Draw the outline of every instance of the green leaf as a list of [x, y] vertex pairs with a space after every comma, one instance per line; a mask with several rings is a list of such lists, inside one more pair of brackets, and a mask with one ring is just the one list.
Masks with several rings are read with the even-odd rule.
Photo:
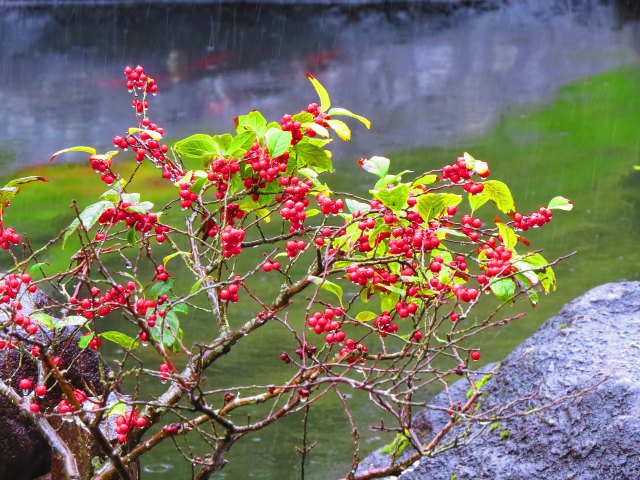
[[447, 207], [452, 206], [457, 206], [462, 201], [462, 197], [459, 195], [446, 193], [435, 194], [430, 193], [419, 196], [417, 202], [417, 210], [425, 222], [438, 218]]
[[553, 269], [548, 264], [547, 260], [538, 253], [536, 253], [525, 256], [520, 260], [532, 266], [537, 273], [538, 271], [538, 277], [546, 293], [556, 289], [556, 278]]
[[93, 338], [94, 338], [95, 334], [92, 332], [87, 335], [81, 336], [78, 342], [78, 346], [82, 349], [86, 349]]
[[310, 73], [305, 74], [314, 87], [319, 96], [320, 102], [320, 108], [322, 112], [327, 111], [330, 107], [330, 98], [326, 90], [319, 81], [314, 78]]
[[515, 232], [509, 227], [502, 223], [498, 222], [497, 224], [500, 236], [502, 239], [502, 243], [510, 250], [514, 248], [517, 243], [518, 238]]
[[205, 160], [219, 153], [219, 145], [214, 140], [212, 136], [204, 134], [195, 134], [177, 142], [174, 146], [175, 152], [181, 157], [189, 159]]
[[229, 147], [229, 155], [235, 158], [237, 158], [243, 155], [253, 146], [256, 136], [255, 132], [251, 130], [247, 130], [237, 135]]
[[499, 210], [504, 213], [509, 213], [515, 210], [514, 202], [510, 191], [507, 185], [500, 181], [494, 180], [489, 180], [483, 183], [484, 187], [483, 191], [477, 195], [469, 195], [469, 203], [473, 211], [475, 211], [488, 201], [490, 200], [494, 202]]
[[349, 211], [349, 212], [354, 213], [357, 211], [362, 212], [367, 212], [372, 208], [369, 204], [361, 202], [348, 198], [346, 200], [345, 198], [345, 203]]
[[208, 276], [205, 276], [196, 281], [192, 287], [191, 286], [190, 293], [192, 294], [196, 292], [200, 287], [200, 286], [204, 280], [205, 281], [208, 278], [212, 278]]
[[355, 318], [357, 320], [361, 322], [368, 322], [375, 319], [378, 315], [377, 316], [374, 312], [368, 311], [364, 311], [359, 313], [358, 313]]
[[407, 201], [409, 197], [409, 186], [406, 184], [401, 184], [397, 186], [387, 189], [380, 189], [374, 193], [374, 197], [380, 200], [381, 202], [395, 213], [397, 213], [402, 209], [407, 206]]
[[81, 152], [88, 153], [95, 156], [96, 152], [95, 148], [91, 147], [81, 146], [77, 146], [75, 147], [68, 148], [66, 149], [60, 150], [54, 153], [49, 160], [50, 162], [54, 160], [54, 158], [64, 153], [73, 152]]
[[340, 116], [344, 116], [356, 119], [365, 125], [367, 129], [370, 129], [372, 123], [368, 119], [362, 116], [356, 114], [344, 108], [334, 107], [327, 112], [328, 115], [332, 117], [336, 115]]
[[108, 201], [101, 201], [86, 207], [80, 215], [69, 226], [67, 231], [64, 235], [62, 245], [63, 251], [69, 237], [77, 230], [81, 223], [85, 230], [89, 231], [98, 220], [102, 213], [114, 206], [112, 202]]
[[157, 282], [152, 285], [151, 286], [146, 293], [150, 299], [155, 301], [160, 295], [168, 294], [173, 287], [175, 282], [172, 278], [162, 282]]
[[475, 170], [478, 174], [482, 174], [488, 171], [489, 167], [487, 163], [476, 159], [468, 153], [466, 151], [463, 155], [465, 161], [465, 165], [468, 170]]
[[390, 164], [390, 160], [385, 157], [375, 156], [368, 159], [363, 160], [362, 168], [366, 171], [382, 178], [385, 177], [388, 172]]
[[134, 246], [137, 240], [136, 233], [136, 231], [134, 227], [130, 227], [128, 231], [127, 236], [127, 242], [130, 246]]
[[490, 288], [496, 297], [502, 301], [506, 301], [510, 299], [514, 296], [516, 286], [512, 279], [501, 279], [490, 284]]
[[345, 141], [349, 141], [351, 138], [351, 131], [346, 123], [340, 120], [331, 119], [333, 120], [326, 120], [329, 127], [333, 129], [341, 140]]
[[108, 331], [99, 335], [103, 338], [122, 347], [127, 350], [131, 350], [139, 347], [139, 345], [137, 340], [123, 333], [116, 331]]
[[188, 314], [189, 310], [187, 304], [181, 302], [176, 304], [172, 307], [172, 311], [183, 314]]
[[29, 176], [25, 177], [21, 177], [10, 181], [4, 187], [9, 188], [21, 185], [38, 181], [47, 182], [47, 178], [40, 176]]
[[71, 326], [82, 326], [88, 323], [89, 320], [83, 316], [67, 316], [63, 318], [56, 320], [53, 324], [53, 328], [58, 329]]
[[4, 188], [0, 188], [0, 208], [4, 207], [5, 203], [9, 201], [17, 195], [19, 191], [19, 187], [2, 187]]
[[121, 402], [117, 402], [111, 406], [107, 413], [107, 416], [116, 415], [124, 415], [126, 412], [126, 405]]
[[573, 209], [573, 205], [571, 201], [561, 196], [555, 196], [549, 203], [547, 209], [557, 209], [566, 211], [570, 211]]
[[343, 289], [338, 285], [325, 279], [310, 275], [309, 280], [316, 285], [319, 285], [321, 289], [325, 290], [332, 293], [337, 297], [339, 301], [341, 306], [343, 305]]
[[397, 456], [401, 454], [409, 445], [409, 440], [405, 433], [398, 433], [393, 441], [389, 444], [383, 447], [380, 451], [382, 454], [389, 455]]
[[313, 168], [317, 171], [327, 171], [332, 172], [333, 170], [332, 163], [328, 154], [327, 151], [307, 142], [299, 142], [294, 148], [299, 166], [307, 165]]
[[264, 134], [266, 130], [267, 122], [266, 120], [260, 112], [255, 110], [249, 113], [249, 114], [238, 117], [237, 122], [237, 129], [238, 135], [248, 130], [255, 132], [256, 135], [261, 138]]
[[296, 114], [292, 116], [292, 122], [308, 123], [312, 122], [314, 118], [314, 115], [308, 112], [304, 111]]
[[154, 339], [163, 343], [165, 347], [170, 348], [175, 351], [180, 351], [180, 346], [178, 340], [182, 338], [182, 331], [179, 326], [179, 320], [174, 311], [168, 311], [163, 319], [161, 316], [156, 322], [156, 326], [149, 329]]
[[412, 185], [427, 185], [435, 183], [438, 179], [438, 176], [433, 174], [428, 174], [420, 177], [416, 179], [412, 182]]
[[230, 153], [230, 148], [234, 138], [230, 133], [224, 133], [226, 134], [212, 136], [213, 141], [217, 144], [219, 153], [226, 155], [226, 154]]
[[125, 208], [125, 210], [129, 212], [133, 212], [137, 213], [144, 214], [148, 213], [152, 209], [154, 205], [153, 203], [148, 201], [143, 201], [145, 202], [139, 202], [141, 203], [131, 205]]
[[270, 158], [275, 158], [280, 156], [285, 153], [290, 145], [292, 139], [292, 135], [290, 131], [284, 131], [278, 128], [274, 128], [267, 131], [265, 135], [268, 150]]
[[327, 128], [321, 125], [314, 122], [309, 122], [311, 123], [305, 123], [300, 126], [303, 131], [310, 130], [314, 131], [316, 134], [326, 138], [330, 137], [330, 134]]
[[37, 312], [30, 315], [30, 319], [35, 322], [49, 329], [53, 329], [54, 322], [53, 318], [49, 315], [45, 313], [41, 312]]
[[138, 133], [145, 133], [151, 138], [154, 140], [158, 141], [158, 140], [162, 139], [162, 135], [158, 131], [139, 128], [131, 127], [133, 128], [129, 128], [128, 132], [129, 134]]
[[183, 251], [182, 251], [178, 251], [164, 257], [163, 260], [163, 265], [165, 268], [169, 261], [177, 256], [181, 255], [185, 257], [189, 257], [191, 253]]
[[50, 265], [49, 264], [48, 262], [39, 262], [30, 267], [29, 272], [29, 274], [34, 275], [46, 265]]

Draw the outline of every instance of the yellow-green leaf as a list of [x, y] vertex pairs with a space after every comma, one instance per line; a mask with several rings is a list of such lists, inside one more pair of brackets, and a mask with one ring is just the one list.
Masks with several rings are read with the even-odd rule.
[[320, 101], [320, 108], [322, 112], [327, 111], [330, 107], [330, 98], [326, 90], [318, 80], [313, 77], [310, 73], [305, 74], [309, 80], [312, 84], [318, 94]]

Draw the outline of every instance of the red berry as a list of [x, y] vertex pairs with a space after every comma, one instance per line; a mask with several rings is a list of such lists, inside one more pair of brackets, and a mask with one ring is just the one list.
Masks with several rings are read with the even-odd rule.
[[473, 350], [471, 353], [471, 359], [475, 361], [478, 361], [480, 358], [480, 352], [477, 350]]

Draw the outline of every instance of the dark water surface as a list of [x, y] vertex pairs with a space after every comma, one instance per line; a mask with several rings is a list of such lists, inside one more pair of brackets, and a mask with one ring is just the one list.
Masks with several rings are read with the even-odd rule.
[[[492, 172], [514, 186], [515, 197], [532, 210], [557, 193], [572, 197], [577, 209], [532, 237], [549, 247], [549, 258], [577, 248], [579, 255], [558, 270], [561, 288], [527, 322], [483, 339], [483, 361], [499, 360], [566, 301], [599, 282], [640, 277], [640, 261], [637, 248], [640, 180], [630, 172], [631, 165], [640, 163], [640, 104], [636, 90], [640, 88], [640, 26], [622, 2], [529, 0], [489, 11], [463, 9], [452, 15], [426, 15], [413, 8], [276, 7], [258, 3], [237, 7], [217, 5], [159, 7], [148, 4], [133, 7], [0, 9], [0, 155], [4, 172], [42, 163], [57, 149], [80, 144], [109, 149], [111, 137], [132, 125], [132, 114], [120, 75], [123, 65], [141, 63], [160, 83], [161, 94], [153, 100], [152, 118], [165, 127], [169, 139], [195, 132], [217, 132], [232, 129], [231, 118], [256, 107], [275, 120], [285, 112], [297, 111], [316, 98], [304, 75], [309, 70], [332, 92], [333, 102], [371, 118], [372, 132], [355, 126], [353, 141], [333, 147], [341, 186], [366, 188], [354, 165], [356, 157], [397, 151], [402, 168], [433, 168], [466, 148], [492, 163]], [[250, 437], [230, 457], [231, 463], [217, 478], [240, 479], [299, 479], [298, 458], [293, 447], [300, 444], [301, 418], [290, 418]], [[307, 479], [339, 478], [349, 464], [351, 443], [341, 405], [327, 401], [311, 420], [312, 439], [321, 445], [311, 453]], [[259, 337], [245, 339], [241, 355], [220, 363], [208, 376], [215, 387], [234, 378], [259, 385], [277, 381], [266, 373], [275, 369], [286, 333], [266, 326]], [[189, 479], [190, 471], [168, 442], [143, 464], [148, 479]], [[390, 441], [365, 428], [379, 417], [364, 398], [354, 398], [354, 416], [362, 428], [362, 450], [367, 451]], [[33, 228], [27, 208], [39, 208], [47, 215], [49, 206], [31, 204], [25, 195], [23, 217], [13, 216], [16, 225]], [[190, 331], [207, 339], [206, 322], [194, 322]], [[46, 229], [62, 227], [69, 221], [52, 215]], [[71, 199], [76, 193], [71, 184], [68, 192], [56, 192]], [[584, 77], [628, 66], [600, 77]], [[278, 287], [265, 282], [264, 291]]]

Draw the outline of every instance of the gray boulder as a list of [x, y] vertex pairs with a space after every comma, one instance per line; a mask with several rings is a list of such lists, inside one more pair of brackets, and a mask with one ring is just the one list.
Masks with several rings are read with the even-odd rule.
[[[432, 458], [423, 458], [400, 476], [401, 480], [526, 479], [640, 479], [640, 282], [624, 282], [596, 287], [565, 306], [560, 313], [543, 324], [539, 330], [511, 353], [491, 380], [486, 384], [482, 411], [538, 393], [534, 397], [518, 404], [512, 411], [535, 409], [558, 398], [570, 396], [606, 378], [603, 383], [584, 395], [561, 402], [551, 408], [527, 415], [500, 421], [500, 425], [490, 431], [487, 427], [480, 437], [469, 445], [448, 450]], [[420, 412], [416, 418], [417, 424], [430, 426], [435, 433], [449, 420], [447, 413], [430, 411]], [[464, 402], [468, 385], [459, 380], [451, 389], [456, 399]], [[437, 395], [431, 403], [449, 407], [443, 395]], [[383, 457], [378, 453], [367, 461], [380, 465]], [[434, 434], [426, 433], [425, 440], [430, 440]]]

